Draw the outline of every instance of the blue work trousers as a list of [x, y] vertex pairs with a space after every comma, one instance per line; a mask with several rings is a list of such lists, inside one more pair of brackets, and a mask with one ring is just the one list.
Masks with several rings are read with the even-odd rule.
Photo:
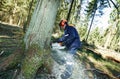
[[73, 54], [71, 55], [76, 55], [77, 50], [78, 49], [74, 47], [69, 49], [68, 48], [68, 53]]

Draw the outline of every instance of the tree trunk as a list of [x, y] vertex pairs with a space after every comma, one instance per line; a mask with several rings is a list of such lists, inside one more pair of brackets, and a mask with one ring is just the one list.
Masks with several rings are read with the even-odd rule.
[[10, 14], [9, 20], [9, 24], [12, 25], [13, 23], [13, 19], [11, 15]]
[[109, 32], [106, 39], [104, 44], [104, 48], [107, 49], [108, 47], [109, 45], [110, 47], [111, 35], [111, 31], [109, 31]]
[[29, 4], [29, 12], [28, 10], [27, 20], [26, 20], [24, 25], [23, 28], [24, 34], [26, 31], [26, 29], [30, 21], [31, 17], [32, 5], [33, 7], [34, 0], [32, 0]]
[[42, 64], [46, 64], [47, 62], [48, 67], [52, 67], [52, 59], [50, 57], [50, 49], [49, 51], [50, 46], [50, 42], [52, 31], [54, 24], [57, 12], [58, 7], [60, 2], [60, 0], [38, 0], [37, 4], [32, 17], [29, 27], [26, 33], [24, 41], [26, 46], [26, 52], [24, 60], [23, 58], [22, 66], [20, 74], [17, 78], [20, 79], [34, 79], [36, 72], [38, 69]]

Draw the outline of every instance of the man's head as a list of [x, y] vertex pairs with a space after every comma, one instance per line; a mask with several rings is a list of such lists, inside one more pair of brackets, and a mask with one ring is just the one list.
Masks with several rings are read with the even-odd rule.
[[59, 25], [61, 29], [65, 29], [65, 28], [67, 24], [67, 20], [61, 20], [59, 24]]

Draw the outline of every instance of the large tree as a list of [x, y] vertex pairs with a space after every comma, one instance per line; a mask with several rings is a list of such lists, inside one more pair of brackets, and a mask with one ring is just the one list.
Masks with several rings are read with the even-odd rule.
[[38, 0], [36, 6], [36, 7], [33, 14], [29, 27], [27, 30], [27, 32], [24, 39], [25, 45], [26, 50], [24, 59], [23, 59], [20, 75], [19, 74], [18, 79], [33, 79], [35, 76], [36, 72], [41, 65], [44, 64], [45, 64], [50, 67], [51, 65], [52, 67], [52, 64], [50, 56], [49, 57], [50, 52], [49, 50], [50, 42], [52, 31], [54, 24], [57, 12], [58, 7], [60, 2], [60, 0]]

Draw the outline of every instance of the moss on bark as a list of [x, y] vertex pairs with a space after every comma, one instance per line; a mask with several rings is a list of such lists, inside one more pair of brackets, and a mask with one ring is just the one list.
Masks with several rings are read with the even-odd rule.
[[25, 55], [25, 57], [22, 64], [22, 69], [21, 67], [22, 71], [21, 69], [22, 76], [23, 78], [28, 79], [34, 79], [35, 76], [38, 69], [39, 69], [43, 64], [49, 73], [51, 72], [52, 62], [52, 60], [50, 54], [50, 49], [40, 49], [37, 45], [33, 45], [31, 46], [30, 46]]

